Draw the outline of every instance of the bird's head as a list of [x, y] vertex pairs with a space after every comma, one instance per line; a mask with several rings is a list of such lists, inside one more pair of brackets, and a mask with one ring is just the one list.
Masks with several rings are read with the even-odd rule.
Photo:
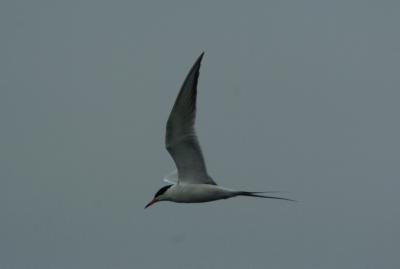
[[146, 208], [157, 202], [162, 201], [168, 200], [167, 190], [173, 185], [166, 185], [158, 190], [154, 196], [154, 198], [144, 207]]

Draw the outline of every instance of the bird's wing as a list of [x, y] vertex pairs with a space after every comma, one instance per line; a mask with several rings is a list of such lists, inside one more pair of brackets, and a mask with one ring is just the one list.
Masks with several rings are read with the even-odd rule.
[[178, 181], [178, 172], [177, 170], [173, 170], [173, 171], [164, 176], [163, 180], [168, 183], [171, 184], [176, 184]]
[[216, 184], [213, 180], [207, 173], [205, 162], [202, 153], [194, 128], [196, 108], [197, 85], [201, 61], [204, 54], [203, 52], [196, 61], [184, 81], [168, 119], [166, 129], [166, 148], [177, 166], [179, 182], [198, 184]]

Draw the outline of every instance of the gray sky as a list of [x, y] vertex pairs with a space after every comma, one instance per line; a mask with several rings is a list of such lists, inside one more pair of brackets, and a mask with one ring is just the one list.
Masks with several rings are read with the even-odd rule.
[[[400, 194], [400, 128], [399, 124], [400, 76], [400, 5], [398, 1], [264, 1], [250, 3], [243, 1], [181, 1], [62, 1], [6, 1], [0, 3], [0, 81], [1, 85], [0, 98], [0, 268], [256, 268], [400, 268]], [[142, 208], [163, 184], [160, 178], [175, 167], [163, 145], [165, 123], [181, 83], [193, 62], [202, 50], [206, 51], [200, 75], [197, 128], [210, 173], [220, 185], [247, 190], [283, 190], [300, 203], [244, 198], [238, 198], [206, 204], [187, 205], [161, 203], [147, 210]]]

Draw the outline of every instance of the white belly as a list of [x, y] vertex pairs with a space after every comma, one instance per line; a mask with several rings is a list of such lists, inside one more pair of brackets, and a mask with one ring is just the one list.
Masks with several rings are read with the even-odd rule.
[[169, 191], [170, 195], [170, 200], [174, 202], [183, 203], [196, 203], [207, 202], [216, 200], [229, 198], [234, 196], [235, 191], [219, 187], [220, 186], [205, 184], [178, 184], [171, 187]]

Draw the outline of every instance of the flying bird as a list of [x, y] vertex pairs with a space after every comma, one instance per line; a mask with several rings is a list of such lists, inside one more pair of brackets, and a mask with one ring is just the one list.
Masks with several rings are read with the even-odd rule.
[[166, 135], [165, 140], [166, 148], [174, 161], [178, 170], [167, 176], [164, 180], [170, 183], [157, 191], [153, 199], [144, 207], [146, 208], [157, 202], [164, 201], [170, 201], [180, 203], [199, 203], [230, 198], [238, 196], [245, 196], [294, 201], [294, 200], [282, 197], [266, 195], [265, 194], [273, 192], [259, 192], [239, 191], [219, 186], [216, 183], [208, 173], [200, 145], [194, 127], [195, 123], [197, 87], [199, 75], [199, 71], [204, 51], [198, 58], [190, 70], [183, 83], [168, 119], [166, 127]]

